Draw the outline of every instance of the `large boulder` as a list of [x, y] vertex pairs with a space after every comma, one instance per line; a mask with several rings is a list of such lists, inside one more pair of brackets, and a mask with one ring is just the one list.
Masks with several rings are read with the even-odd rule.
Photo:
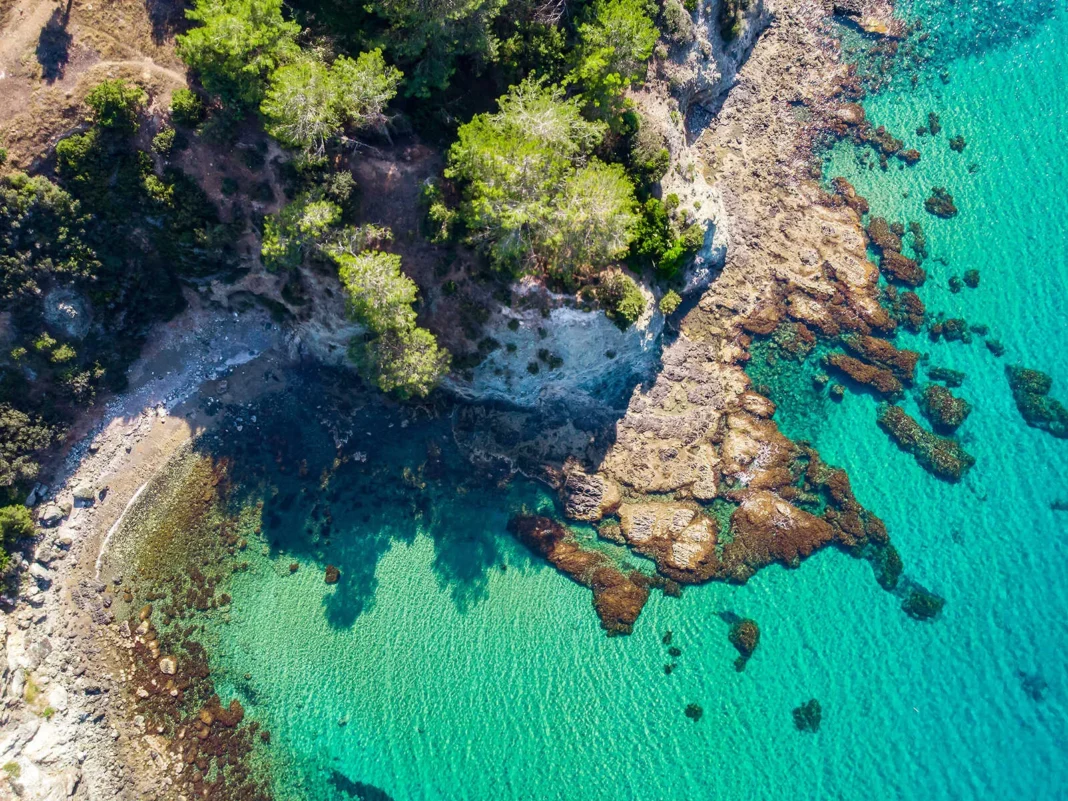
[[620, 489], [615, 482], [601, 474], [589, 474], [580, 469], [573, 469], [566, 476], [563, 491], [563, 499], [565, 514], [571, 520], [594, 522], [601, 520], [606, 514], [612, 513], [619, 504], [621, 499]]

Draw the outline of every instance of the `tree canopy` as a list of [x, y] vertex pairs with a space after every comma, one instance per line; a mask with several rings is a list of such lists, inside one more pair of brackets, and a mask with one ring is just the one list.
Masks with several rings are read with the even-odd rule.
[[491, 26], [505, 4], [505, 0], [381, 0], [367, 7], [383, 18], [389, 26], [386, 38], [390, 50], [401, 64], [410, 66], [406, 89], [407, 95], [425, 98], [447, 86], [456, 68], [456, 60], [463, 55], [486, 62], [494, 57], [498, 45]]
[[188, 19], [201, 24], [178, 37], [178, 50], [184, 61], [198, 72], [205, 88], [237, 106], [256, 107], [264, 95], [266, 77], [277, 67], [298, 57], [300, 50], [294, 40], [300, 32], [300, 25], [282, 18], [282, 0], [198, 0], [194, 8], [186, 12]]
[[340, 134], [344, 125], [360, 130], [383, 126], [386, 120], [384, 109], [395, 93], [402, 74], [397, 69], [386, 65], [379, 49], [358, 55], [356, 60], [340, 55], [330, 67], [315, 57], [303, 57], [293, 63], [282, 66], [271, 74], [268, 88], [260, 109], [266, 121], [268, 132], [284, 145], [301, 149], [309, 158], [318, 159], [324, 155], [329, 141]]
[[479, 115], [459, 129], [457, 142], [451, 147], [446, 175], [460, 182], [465, 196], [460, 210], [473, 242], [484, 247], [496, 265], [510, 269], [535, 268], [568, 275], [585, 267], [599, 267], [618, 256], [628, 245], [633, 224], [633, 186], [622, 169], [587, 157], [602, 139], [607, 126], [586, 120], [581, 113], [581, 99], [567, 98], [562, 88], [534, 78], [525, 80], [500, 99], [498, 113]]

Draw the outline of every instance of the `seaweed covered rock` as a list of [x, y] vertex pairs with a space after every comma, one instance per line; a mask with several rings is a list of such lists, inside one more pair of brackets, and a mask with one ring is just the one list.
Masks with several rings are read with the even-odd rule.
[[837, 197], [849, 207], [856, 211], [859, 216], [868, 213], [869, 209], [868, 201], [864, 197], [857, 193], [854, 187], [848, 180], [843, 177], [837, 177], [832, 180], [831, 185]]
[[792, 715], [795, 726], [799, 731], [813, 733], [817, 732], [820, 726], [822, 717], [822, 710], [818, 700], [813, 698], [808, 701], [801, 704], [792, 711]]
[[917, 352], [905, 349], [900, 349], [887, 340], [867, 335], [847, 335], [842, 338], [843, 344], [855, 355], [892, 372], [894, 376], [904, 383], [911, 383], [914, 379], [916, 366], [921, 355]]
[[555, 567], [577, 583], [592, 590], [594, 607], [601, 621], [602, 627], [610, 634], [629, 634], [649, 596], [650, 580], [637, 571], [626, 572], [604, 553], [582, 547], [574, 538], [566, 527], [548, 518], [530, 515], [520, 515], [512, 518], [508, 524], [509, 531], [532, 551], [542, 556]]
[[888, 432], [897, 445], [906, 452], [912, 454], [920, 465], [937, 477], [950, 481], [959, 481], [965, 472], [975, 463], [975, 459], [969, 454], [954, 440], [942, 437], [927, 431], [913, 418], [897, 405], [887, 405], [881, 409], [878, 418], [879, 425]]
[[945, 219], [953, 218], [958, 213], [958, 209], [954, 204], [952, 195], [945, 187], [933, 187], [931, 196], [925, 200], [924, 206], [926, 211], [933, 215]]
[[325, 569], [324, 580], [327, 585], [335, 584], [339, 581], [340, 575], [339, 569], [335, 566], [331, 565], [327, 565]]
[[935, 618], [942, 610], [945, 603], [944, 599], [917, 585], [913, 585], [909, 590], [901, 605], [903, 611], [912, 618], [918, 620], [929, 620]]
[[698, 703], [691, 703], [686, 706], [684, 712], [685, 716], [696, 723], [700, 720], [703, 715], [703, 709]]
[[876, 570], [876, 579], [882, 588], [889, 591], [895, 589], [903, 571], [903, 563], [899, 553], [893, 545], [887, 543], [871, 560]]
[[900, 395], [903, 390], [902, 382], [889, 370], [844, 354], [830, 354], [825, 359], [825, 364], [830, 368], [840, 371], [856, 382], [870, 387], [883, 396], [889, 398], [894, 398]]
[[970, 413], [971, 407], [967, 401], [956, 397], [946, 388], [938, 384], [930, 384], [924, 388], [919, 402], [921, 409], [936, 431], [944, 433], [952, 433], [961, 425]]
[[1017, 365], [1007, 367], [1006, 372], [1013, 397], [1017, 407], [1026, 422], [1030, 426], [1044, 430], [1059, 438], [1068, 438], [1068, 411], [1061, 402], [1049, 395], [1052, 388], [1052, 377], [1040, 371]]
[[723, 560], [729, 579], [744, 582], [759, 569], [774, 562], [791, 567], [797, 567], [803, 558], [834, 539], [835, 531], [828, 522], [796, 507], [771, 492], [762, 490], [749, 490], [731, 494], [732, 498], [741, 501], [731, 518], [731, 530], [735, 538], [723, 547]]
[[883, 250], [880, 260], [880, 268], [887, 277], [913, 287], [920, 286], [926, 281], [927, 275], [925, 270], [914, 260], [903, 255], [896, 250]]
[[976, 269], [968, 269], [963, 275], [963, 281], [966, 286], [973, 289], [978, 288], [980, 281], [980, 272]]
[[744, 670], [746, 664], [757, 648], [760, 638], [760, 631], [756, 621], [745, 617], [733, 623], [728, 634], [729, 640], [739, 653], [739, 657], [734, 661], [735, 669], [740, 672]]
[[872, 244], [881, 250], [885, 250], [900, 251], [902, 246], [901, 237], [893, 232], [890, 225], [886, 219], [882, 217], [873, 217], [869, 222], [867, 228], [868, 236]]

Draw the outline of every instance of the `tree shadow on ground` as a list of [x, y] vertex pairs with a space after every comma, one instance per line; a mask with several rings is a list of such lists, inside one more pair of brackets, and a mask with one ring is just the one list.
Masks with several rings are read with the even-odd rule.
[[70, 1], [64, 9], [56, 8], [40, 34], [36, 48], [36, 57], [42, 71], [42, 77], [48, 83], [53, 83], [62, 78], [68, 61], [73, 38], [67, 30], [69, 19]]
[[152, 27], [152, 37], [155, 44], [159, 45], [171, 40], [178, 34], [183, 32], [187, 26], [185, 15], [185, 3], [175, 0], [145, 0], [145, 5]]

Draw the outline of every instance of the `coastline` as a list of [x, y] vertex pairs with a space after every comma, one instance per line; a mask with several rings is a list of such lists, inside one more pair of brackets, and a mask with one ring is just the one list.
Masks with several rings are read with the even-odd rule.
[[[721, 189], [732, 238], [725, 267], [681, 325], [680, 338], [663, 352], [663, 368], [649, 392], [635, 394], [600, 470], [638, 494], [692, 490], [696, 480], [685, 457], [664, 467], [657, 452], [676, 444], [683, 453], [721, 464], [722, 454], [708, 452], [706, 437], [733, 413], [767, 421], [775, 409], [753, 399], [743, 368], [750, 332], [774, 328], [788, 307], [796, 319], [825, 320], [819, 302], [843, 292], [854, 315], [874, 329], [886, 329], [875, 294], [876, 268], [867, 261], [858, 217], [850, 208], [832, 207], [813, 175], [815, 139], [833, 126], [840, 106], [836, 96], [850, 76], [820, 28], [828, 11], [816, 3], [780, 11], [755, 45], [721, 108], [696, 141], [695, 149]], [[21, 671], [38, 679], [54, 714], [44, 721], [28, 709], [15, 709], [3, 723], [13, 731], [0, 744], [0, 759], [26, 765], [20, 781], [33, 797], [86, 791], [89, 797], [161, 797], [171, 779], [158, 780], [170, 746], [160, 738], [128, 727], [131, 687], [121, 679], [123, 645], [99, 598], [96, 569], [109, 535], [154, 475], [178, 450], [213, 424], [197, 411], [198, 401], [226, 391], [234, 402], [247, 401], [263, 389], [255, 380], [273, 360], [288, 361], [284, 339], [276, 330], [261, 347], [248, 347], [256, 329], [269, 324], [259, 311], [235, 321], [231, 311], [196, 306], [161, 329], [131, 370], [131, 389], [105, 406], [70, 450], [57, 474], [55, 499], [64, 503], [79, 483], [107, 489], [105, 498], [88, 507], [76, 506], [67, 520], [42, 535], [34, 552], [47, 577], [25, 575], [17, 609], [7, 617], [8, 698], [22, 697]], [[792, 114], [795, 101], [817, 110], [815, 123], [801, 126]], [[782, 437], [773, 424], [759, 426], [758, 444]], [[830, 278], [816, 268], [825, 261], [837, 262]], [[796, 255], [808, 244], [816, 248], [814, 261]]]

